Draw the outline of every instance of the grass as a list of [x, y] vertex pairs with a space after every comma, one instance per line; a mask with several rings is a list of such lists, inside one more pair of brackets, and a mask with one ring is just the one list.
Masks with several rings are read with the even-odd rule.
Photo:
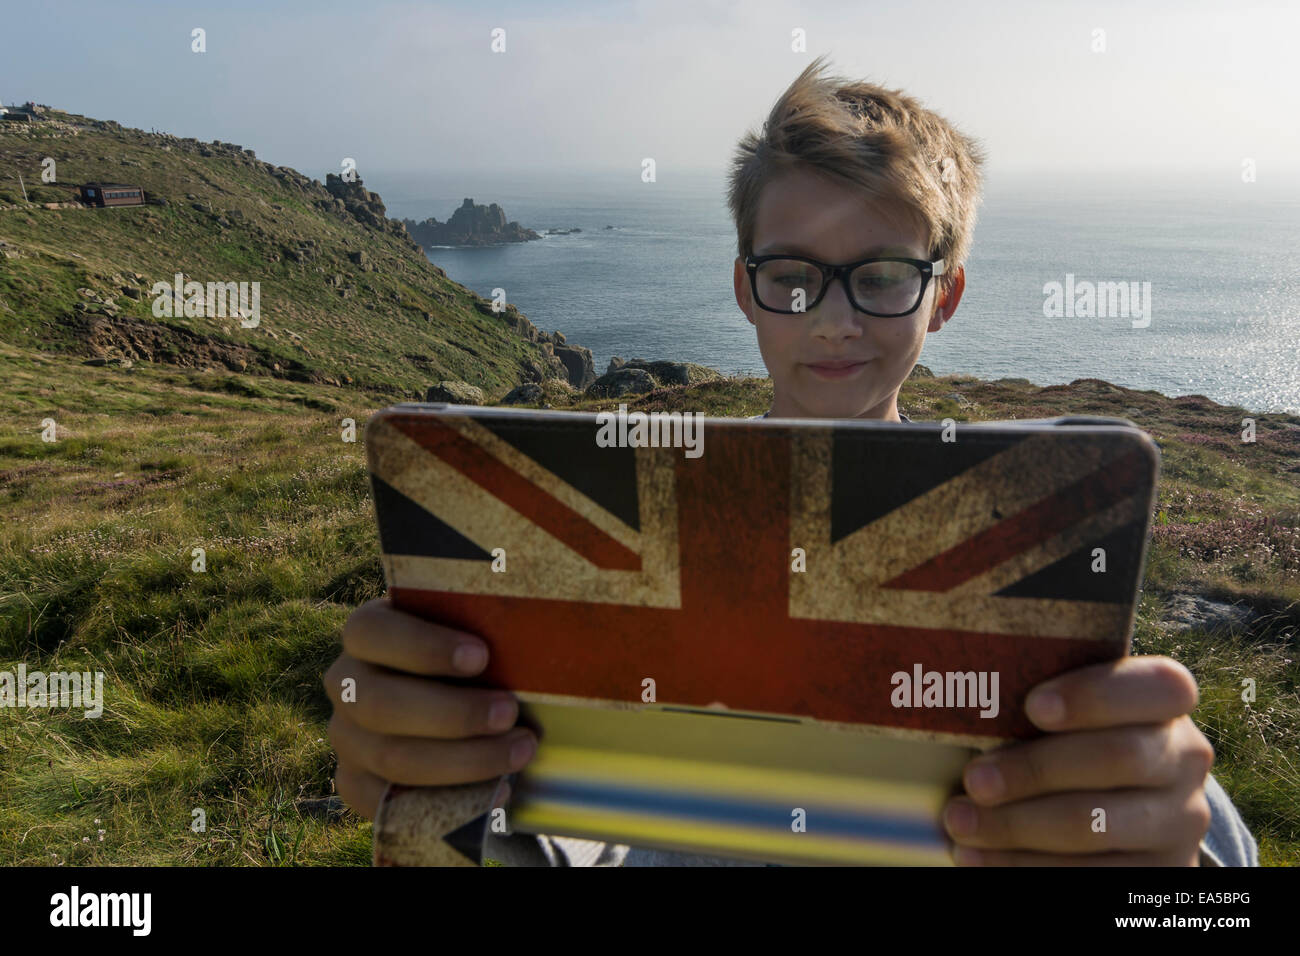
[[[0, 709], [0, 864], [367, 865], [370, 825], [349, 813], [333, 821], [299, 810], [297, 799], [331, 794], [333, 765], [320, 675], [338, 651], [339, 629], [350, 609], [383, 590], [363, 455], [364, 422], [381, 404], [362, 390], [140, 363], [131, 369], [85, 367], [56, 355], [0, 345], [0, 379], [9, 411], [0, 429], [0, 667], [105, 672], [105, 715], [97, 721], [55, 709]], [[1237, 412], [1131, 392], [1094, 403], [1092, 385], [1050, 389], [958, 379], [914, 378], [905, 386], [903, 409], [918, 419], [956, 407], [965, 420], [1049, 416], [1068, 410], [1113, 415], [1143, 397], [1141, 423], [1163, 444], [1165, 474], [1135, 640], [1138, 652], [1171, 654], [1194, 671], [1202, 689], [1195, 718], [1217, 749], [1216, 773], [1259, 839], [1264, 863], [1290, 866], [1300, 861], [1300, 698], [1297, 694], [1297, 522], [1300, 476], [1286, 469], [1296, 456], [1291, 418], [1260, 415], [1257, 445], [1208, 445], [1178, 437], [1226, 429]], [[753, 415], [769, 407], [769, 381], [725, 379], [628, 399], [574, 401], [573, 407], [701, 410], [713, 415]], [[1249, 634], [1169, 633], [1158, 625], [1164, 600], [1179, 589], [1250, 602], [1269, 616]], [[1241, 678], [1255, 678], [1258, 698], [1248, 708], [1241, 699]], [[59, 441], [41, 442], [41, 421], [55, 419]], [[358, 443], [341, 441], [341, 421], [357, 421]], [[204, 548], [206, 571], [193, 571], [194, 548]]]

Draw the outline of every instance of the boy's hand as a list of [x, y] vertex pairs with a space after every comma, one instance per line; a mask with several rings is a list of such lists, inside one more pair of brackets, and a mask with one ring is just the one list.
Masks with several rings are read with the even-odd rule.
[[[963, 777], [967, 796], [953, 798], [944, 810], [944, 825], [956, 843], [954, 858], [959, 865], [1084, 865], [1193, 866], [1199, 863], [1199, 846], [1212, 817], [1203, 786], [1215, 755], [1212, 747], [1188, 716], [1198, 700], [1196, 680], [1184, 666], [1167, 657], [1139, 656], [1072, 671], [1037, 686], [1026, 699], [1027, 716], [1050, 735], [980, 755], [968, 764]], [[1094, 830], [1095, 808], [1104, 809], [1105, 831]]]
[[[480, 638], [395, 610], [386, 597], [369, 601], [351, 614], [343, 628], [343, 652], [324, 675], [324, 686], [335, 707], [328, 734], [339, 759], [335, 779], [338, 793], [355, 812], [372, 818], [388, 782], [422, 786], [452, 785], [489, 779], [521, 769], [535, 754], [536, 738], [524, 727], [511, 731], [518, 717], [518, 703], [509, 692], [453, 686], [431, 678], [442, 676], [471, 676], [481, 672], [488, 663], [488, 649]], [[355, 701], [343, 701], [343, 681], [355, 679]]]

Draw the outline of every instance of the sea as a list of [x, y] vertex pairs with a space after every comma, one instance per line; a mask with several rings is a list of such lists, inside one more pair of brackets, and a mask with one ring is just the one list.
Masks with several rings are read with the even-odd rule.
[[[989, 174], [969, 263], [965, 295], [953, 320], [928, 338], [920, 361], [938, 374], [966, 373], [987, 379], [1017, 376], [1045, 386], [1089, 377], [1172, 396], [1197, 394], [1254, 411], [1300, 413], [1300, 175], [1244, 181], [1238, 168], [1215, 172], [1103, 174], [1025, 172]], [[507, 217], [539, 232], [576, 228], [582, 231], [489, 248], [433, 248], [426, 254], [454, 280], [490, 298], [497, 288], [537, 326], [592, 349], [598, 374], [613, 356], [698, 362], [728, 374], [766, 375], [753, 330], [736, 304], [731, 281], [736, 234], [726, 206], [725, 171], [660, 172], [655, 183], [642, 182], [639, 165], [628, 172], [405, 172], [366, 176], [366, 186], [382, 194], [391, 217], [446, 220], [465, 198], [502, 205]], [[1117, 283], [1150, 292], [1150, 315], [1079, 315], [1051, 304], [1053, 283], [1078, 295], [1083, 283]]]

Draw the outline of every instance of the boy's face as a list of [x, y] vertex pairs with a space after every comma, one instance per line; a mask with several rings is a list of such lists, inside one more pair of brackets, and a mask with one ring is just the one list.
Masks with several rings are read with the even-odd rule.
[[[938, 331], [954, 312], [964, 287], [964, 277], [958, 269], [953, 290], [945, 299], [938, 294], [938, 279], [930, 281], [920, 304], [911, 314], [883, 319], [856, 310], [848, 300], [842, 281], [833, 282], [816, 308], [794, 315], [768, 312], [755, 302], [743, 259], [735, 259], [734, 284], [738, 304], [756, 330], [761, 353], [774, 384], [773, 417], [869, 418], [897, 421], [896, 395], [920, 357], [926, 333]], [[898, 256], [929, 260], [929, 238], [921, 224], [912, 222], [903, 211], [872, 205], [851, 188], [810, 170], [795, 169], [771, 181], [762, 192], [756, 217], [754, 256], [783, 253], [806, 256], [830, 264], [844, 264], [875, 256]]]

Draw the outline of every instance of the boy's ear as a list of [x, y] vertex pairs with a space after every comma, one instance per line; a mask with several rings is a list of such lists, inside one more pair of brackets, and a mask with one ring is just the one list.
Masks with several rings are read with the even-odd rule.
[[952, 275], [952, 286], [938, 295], [928, 328], [931, 333], [939, 331], [954, 314], [964, 292], [964, 266], [959, 266]]
[[752, 295], [747, 273], [743, 259], [737, 256], [734, 262], [733, 283], [737, 304], [745, 315], [750, 324], [754, 324]]

